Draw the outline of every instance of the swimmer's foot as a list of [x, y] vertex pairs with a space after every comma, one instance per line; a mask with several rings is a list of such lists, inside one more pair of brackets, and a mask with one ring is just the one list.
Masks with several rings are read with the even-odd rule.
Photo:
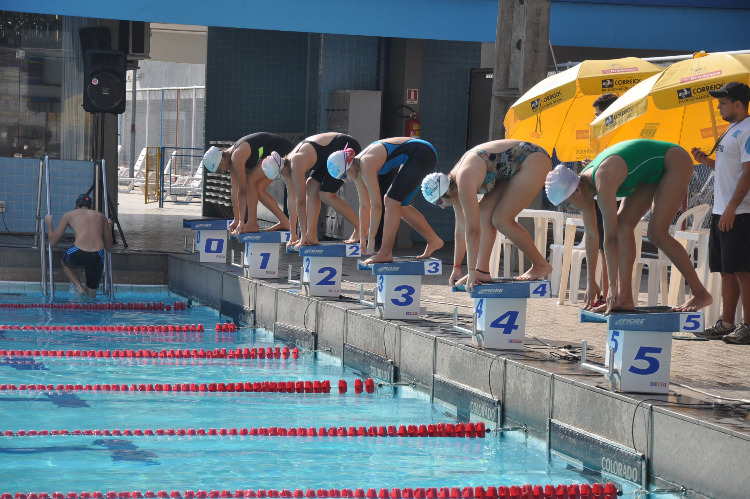
[[284, 224], [281, 222], [279, 222], [268, 228], [263, 230], [264, 231], [288, 231], [289, 229], [289, 224]]
[[84, 297], [82, 296], [85, 295], [85, 291], [82, 286], [71, 283], [69, 289], [69, 293], [75, 297], [78, 298]]
[[393, 255], [379, 252], [368, 259], [364, 262], [365, 265], [369, 265], [375, 263], [389, 263], [393, 261]]
[[683, 304], [672, 308], [673, 311], [682, 312], [688, 312], [697, 311], [713, 303], [713, 299], [709, 292], [705, 290], [696, 294], [695, 294]]
[[543, 264], [532, 265], [528, 271], [521, 275], [516, 278], [516, 280], [523, 281], [527, 281], [538, 280], [551, 273], [553, 269], [552, 265], [548, 262], [545, 261]]
[[425, 259], [430, 258], [433, 252], [443, 247], [444, 243], [441, 238], [437, 238], [436, 240], [428, 242], [424, 252], [416, 258], [419, 259]]
[[360, 243], [360, 238], [359, 231], [360, 230], [356, 229], [355, 230], [352, 234], [348, 239], [343, 242], [346, 244], [356, 244]]

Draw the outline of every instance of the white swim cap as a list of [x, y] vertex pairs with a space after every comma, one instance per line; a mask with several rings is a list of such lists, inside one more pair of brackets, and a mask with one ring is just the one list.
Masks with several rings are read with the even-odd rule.
[[206, 169], [211, 172], [215, 172], [221, 162], [222, 158], [222, 151], [218, 148], [214, 146], [208, 149], [204, 155], [203, 159], [203, 163]]
[[279, 178], [281, 174], [281, 169], [283, 165], [283, 160], [281, 156], [274, 150], [271, 154], [264, 159], [261, 166], [266, 176], [272, 180]]
[[447, 192], [450, 185], [450, 180], [448, 176], [443, 173], [431, 173], [423, 179], [421, 186], [422, 194], [427, 201], [434, 204]]
[[580, 181], [580, 176], [560, 163], [552, 171], [547, 174], [545, 182], [545, 188], [548, 199], [555, 205], [558, 205], [566, 200], [576, 189]]
[[355, 151], [351, 148], [346, 148], [340, 151], [336, 151], [328, 157], [327, 164], [328, 171], [331, 176], [337, 179], [345, 178], [347, 171], [353, 162]]

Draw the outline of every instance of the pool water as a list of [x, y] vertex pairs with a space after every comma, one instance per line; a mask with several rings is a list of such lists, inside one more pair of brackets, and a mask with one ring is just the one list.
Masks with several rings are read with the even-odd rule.
[[[236, 359], [29, 357], [0, 355], [0, 385], [166, 384], [330, 380], [331, 393], [118, 392], [0, 389], [0, 433], [13, 432], [14, 436], [0, 436], [0, 493], [162, 490], [311, 489], [497, 486], [501, 485], [594, 483], [612, 480], [558, 459], [549, 459], [545, 444], [520, 432], [488, 433], [485, 438], [444, 438], [232, 435], [126, 435], [122, 430], [198, 430], [271, 427], [301, 428], [456, 424], [457, 416], [422, 392], [406, 387], [377, 386], [373, 393], [355, 393], [354, 382], [364, 376], [342, 365], [341, 360], [328, 354], [303, 352], [296, 358]], [[137, 350], [285, 347], [266, 330], [242, 327], [235, 332], [215, 332], [215, 324], [225, 322], [214, 309], [197, 305], [176, 311], [79, 310], [40, 308], [0, 308], [0, 350]], [[36, 326], [170, 325], [203, 324], [205, 331], [175, 332], [67, 331], [35, 330]], [[169, 291], [150, 288], [148, 292], [117, 293], [117, 302], [173, 302], [185, 299]], [[17, 436], [19, 431], [107, 430], [109, 435], [55, 435]], [[0, 293], [0, 303], [42, 303], [44, 298], [37, 293]], [[338, 393], [338, 382], [347, 381], [347, 393]], [[619, 485], [631, 493], [637, 486], [619, 481]], [[55, 300], [65, 302], [67, 297], [61, 293]]]

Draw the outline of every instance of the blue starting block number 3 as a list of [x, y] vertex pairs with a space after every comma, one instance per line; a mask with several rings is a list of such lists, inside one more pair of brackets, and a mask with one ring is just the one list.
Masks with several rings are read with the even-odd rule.
[[412, 296], [414, 295], [416, 291], [414, 287], [407, 285], [399, 285], [394, 288], [394, 292], [401, 292], [401, 297], [398, 299], [391, 299], [392, 303], [398, 306], [407, 306], [411, 305], [414, 301]]

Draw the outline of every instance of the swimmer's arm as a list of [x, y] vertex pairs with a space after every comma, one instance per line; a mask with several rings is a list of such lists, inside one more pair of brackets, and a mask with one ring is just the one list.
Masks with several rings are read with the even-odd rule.
[[47, 222], [48, 234], [48, 239], [50, 246], [55, 246], [59, 242], [63, 235], [69, 223], [69, 213], [65, 213], [60, 220], [57, 229], [53, 229], [53, 217], [49, 214], [45, 216], [45, 221]]
[[235, 220], [239, 220], [239, 227], [244, 226], [244, 216], [247, 199], [247, 189], [245, 165], [251, 153], [251, 147], [246, 143], [233, 150], [230, 163], [231, 165], [230, 172], [232, 180], [232, 198], [234, 210]]
[[[295, 159], [299, 156], [294, 156], [291, 161], [291, 188], [290, 192], [294, 190], [295, 208], [295, 213], [298, 218], [300, 229], [300, 237], [304, 238], [307, 233], [306, 187], [306, 172], [302, 165], [295, 164]], [[290, 219], [291, 217], [291, 209], [290, 211]]]
[[[368, 190], [361, 176], [354, 182], [357, 190], [359, 203], [359, 209], [358, 211], [360, 227], [359, 226], [360, 241], [367, 241], [369, 227], [371, 207], [370, 199]], [[372, 248], [365, 248], [369, 251], [372, 252]]]
[[473, 182], [471, 172], [464, 169], [458, 173], [456, 181], [458, 186], [458, 201], [462, 215], [465, 238], [468, 271], [469, 279], [467, 284], [473, 283], [476, 279], [476, 274], [475, 270], [477, 263], [481, 229], [480, 224], [480, 216], [479, 203], [476, 196], [477, 188], [476, 182]]
[[290, 242], [298, 241], [297, 226], [297, 216], [298, 218], [297, 210], [296, 195], [293, 184], [290, 178], [282, 177], [287, 191], [287, 208], [290, 224]]
[[593, 308], [594, 303], [598, 300], [600, 293], [599, 285], [596, 279], [596, 270], [599, 254], [599, 238], [603, 236], [598, 233], [595, 206], [595, 202], [592, 198], [584, 200], [584, 204], [581, 210], [585, 230], [584, 235], [585, 244], [586, 262], [587, 269], [591, 269], [587, 274], [587, 286], [585, 296], [584, 308], [587, 309]]
[[464, 216], [460, 204], [457, 203], [453, 205], [455, 221], [454, 236], [454, 249], [453, 266], [451, 274], [449, 278], [449, 284], [452, 285], [461, 277], [461, 264], [466, 254], [466, 243], [464, 227]]
[[360, 161], [360, 177], [367, 189], [369, 201], [369, 228], [372, 232], [369, 236], [369, 242], [368, 249], [372, 251], [374, 248], [376, 234], [379, 227], [383, 209], [383, 203], [379, 186], [377, 170], [373, 168], [368, 167], [365, 163]]

